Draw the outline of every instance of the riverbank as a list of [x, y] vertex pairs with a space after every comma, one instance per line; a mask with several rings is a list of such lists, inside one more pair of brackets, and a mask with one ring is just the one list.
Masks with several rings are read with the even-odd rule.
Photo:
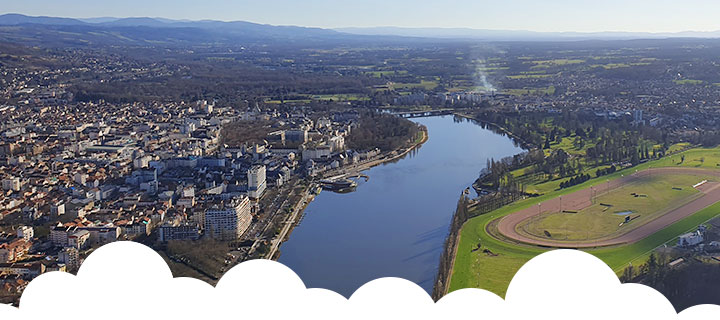
[[268, 253], [265, 255], [271, 260], [277, 260], [279, 257], [279, 248], [284, 241], [286, 241], [293, 228], [297, 225], [298, 221], [308, 204], [314, 199], [315, 191], [319, 187], [316, 183], [311, 183], [302, 191], [302, 195], [298, 201], [298, 202], [293, 205], [293, 211], [286, 220], [280, 232], [271, 240], [271, 244]]
[[500, 133], [505, 135], [511, 138], [519, 144], [523, 149], [528, 150], [535, 149], [539, 147], [529, 143], [523, 139], [519, 137], [510, 131], [506, 128], [498, 124], [491, 122], [483, 120], [477, 119], [470, 115], [458, 112], [454, 112], [453, 115], [461, 117], [470, 120], [479, 122], [488, 126], [492, 126]]
[[[436, 302], [449, 292], [459, 246], [463, 228], [470, 218], [467, 214], [461, 214], [456, 210], [451, 223], [450, 231], [446, 238], [441, 257], [437, 274], [433, 286], [432, 297]], [[496, 131], [509, 137], [521, 146], [525, 150], [530, 149], [534, 147], [503, 127], [497, 124], [485, 121], [479, 120], [470, 115], [457, 112], [453, 115], [463, 118], [481, 123], [490, 126], [494, 127]], [[468, 208], [462, 208], [467, 210]]]
[[386, 163], [396, 161], [407, 155], [409, 153], [423, 144], [429, 139], [426, 128], [422, 128], [420, 132], [423, 136], [421, 138], [416, 140], [411, 146], [401, 149], [378, 155], [373, 159], [367, 160], [363, 162], [349, 166], [340, 168], [326, 172], [322, 176], [322, 178], [339, 178], [347, 175], [351, 175], [356, 173], [370, 169], [373, 167]]
[[467, 210], [468, 210], [467, 198], [466, 197], [467, 193], [464, 191], [458, 203], [457, 208], [452, 218], [448, 235], [444, 243], [443, 252], [441, 255], [437, 273], [431, 296], [434, 301], [439, 301], [448, 292], [452, 273], [459, 243], [461, 230], [468, 218]]
[[[286, 221], [280, 233], [271, 241], [271, 245], [269, 250], [265, 257], [271, 260], [278, 260], [281, 253], [279, 249], [283, 242], [287, 241], [292, 231], [299, 223], [306, 207], [313, 201], [316, 194], [315, 192], [320, 186], [312, 181], [302, 192], [303, 196], [297, 202], [293, 204], [293, 211]], [[376, 159], [372, 159], [351, 166], [340, 168], [336, 171], [330, 171], [325, 173], [321, 178], [326, 178], [333, 175], [338, 177], [355, 174], [385, 163], [396, 161], [400, 159], [426, 142], [429, 138], [426, 128], [422, 128], [419, 132], [423, 135], [415, 140], [412, 145], [402, 149], [378, 155]]]

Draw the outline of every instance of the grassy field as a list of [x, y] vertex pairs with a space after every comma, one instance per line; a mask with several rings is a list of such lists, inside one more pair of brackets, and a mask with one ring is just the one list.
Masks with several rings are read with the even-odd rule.
[[[450, 285], [450, 291], [466, 288], [483, 288], [504, 297], [510, 281], [519, 268], [532, 258], [546, 251], [542, 248], [505, 242], [497, 239], [488, 233], [488, 226], [496, 219], [547, 200], [593, 186], [600, 186], [608, 179], [614, 179], [633, 172], [654, 167], [694, 167], [717, 168], [720, 163], [720, 147], [710, 149], [693, 149], [673, 156], [650, 162], [569, 188], [550, 192], [536, 198], [531, 198], [511, 204], [487, 214], [469, 220], [462, 229]], [[720, 202], [711, 206], [664, 229], [642, 240], [627, 246], [590, 250], [586, 251], [595, 255], [604, 261], [614, 270], [619, 273], [630, 264], [637, 266], [643, 263], [652, 251], [665, 244], [675, 242], [678, 236], [717, 216], [720, 211]], [[472, 252], [479, 244], [483, 250]], [[685, 162], [680, 162], [681, 155], [685, 155]], [[482, 253], [486, 249], [493, 254]]]
[[[696, 190], [692, 186], [703, 180], [710, 180], [710, 177], [691, 175], [656, 175], [642, 177], [627, 185], [598, 196], [593, 205], [574, 214], [561, 213], [557, 212], [543, 214], [526, 221], [518, 226], [518, 231], [524, 234], [539, 238], [546, 238], [544, 232], [548, 231], [554, 239], [574, 241], [595, 240], [616, 236], [630, 232], [634, 226], [639, 226], [648, 222], [667, 211], [686, 203], [700, 193]], [[629, 216], [638, 218], [630, 224], [620, 226], [627, 216], [622, 213], [629, 213]], [[599, 191], [605, 192], [600, 184]], [[637, 197], [632, 194], [641, 195]]]
[[697, 85], [704, 84], [705, 82], [701, 80], [683, 79], [685, 80], [674, 80], [675, 83], [679, 85]]
[[283, 100], [285, 101], [277, 100], [266, 100], [265, 103], [270, 104], [280, 104], [284, 103], [293, 104], [301, 104], [310, 103], [313, 101], [310, 99], [300, 99], [296, 100]]
[[419, 83], [395, 83], [393, 84], [393, 88], [398, 89], [404, 89], [421, 88], [427, 90], [432, 90], [436, 88], [439, 84], [435, 81], [421, 80], [421, 82]]
[[601, 67], [607, 70], [609, 70], [621, 68], [626, 68], [634, 66], [644, 66], [652, 64], [648, 62], [638, 62], [636, 63], [616, 63], [600, 64], [592, 65], [589, 67], [594, 68], [599, 68]]
[[368, 75], [376, 78], [387, 77], [385, 76], [403, 75], [408, 74], [408, 71], [404, 70], [399, 70], [401, 71], [370, 71], [365, 73]]
[[512, 89], [503, 89], [502, 93], [514, 95], [546, 95], [544, 94], [553, 95], [556, 89], [554, 86], [551, 86], [546, 88], [534, 88]]
[[543, 68], [547, 68], [555, 66], [561, 66], [577, 64], [581, 64], [586, 62], [585, 60], [577, 59], [554, 59], [552, 60], [537, 60], [530, 62], [535, 65], [531, 69]]
[[508, 79], [538, 79], [547, 78], [555, 76], [555, 74], [522, 74], [518, 75], [515, 75], [507, 76]]
[[371, 99], [365, 95], [357, 94], [330, 94], [328, 95], [314, 95], [310, 96], [312, 99], [320, 101], [366, 101]]

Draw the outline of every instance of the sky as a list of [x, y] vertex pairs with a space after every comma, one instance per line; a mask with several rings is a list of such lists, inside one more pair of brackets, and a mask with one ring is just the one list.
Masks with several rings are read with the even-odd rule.
[[720, 1], [712, 0], [454, 0], [229, 0], [0, 0], [0, 12], [81, 18], [98, 17], [160, 17], [174, 19], [235, 21], [239, 20], [277, 25], [293, 25], [328, 28], [343, 27], [371, 27], [382, 26], [463, 28], [506, 30], [524, 30], [548, 32], [568, 31], [583, 32], [617, 31], [644, 32], [715, 31], [720, 30]]

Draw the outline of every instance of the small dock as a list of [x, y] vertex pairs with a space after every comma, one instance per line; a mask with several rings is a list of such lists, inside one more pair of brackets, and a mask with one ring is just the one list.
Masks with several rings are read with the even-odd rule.
[[349, 190], [357, 187], [357, 182], [350, 179], [344, 178], [346, 179], [325, 179], [320, 181], [322, 188], [326, 190], [337, 191]]

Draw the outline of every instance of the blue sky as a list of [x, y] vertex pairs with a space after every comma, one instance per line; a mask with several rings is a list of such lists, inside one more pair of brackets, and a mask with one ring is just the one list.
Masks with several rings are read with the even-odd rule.
[[89, 0], [0, 0], [0, 10], [4, 13], [14, 13], [85, 18], [111, 16], [118, 17], [143, 16], [198, 20], [207, 19], [230, 21], [239, 20], [280, 25], [294, 25], [324, 27], [347, 27], [390, 26], [413, 27], [460, 27], [484, 29], [551, 31], [643, 31], [648, 32], [711, 31], [720, 30], [720, 1], [714, 0], [493, 0], [367, 0], [363, 1], [335, 0]]

